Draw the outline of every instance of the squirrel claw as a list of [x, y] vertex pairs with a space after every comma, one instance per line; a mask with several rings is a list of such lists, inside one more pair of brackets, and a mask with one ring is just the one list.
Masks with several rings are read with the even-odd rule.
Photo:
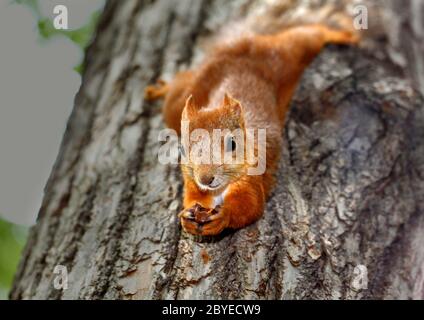
[[194, 211], [193, 212], [190, 208], [189, 210], [182, 210], [178, 215], [179, 218], [182, 218], [194, 221], [195, 220]]
[[185, 231], [194, 235], [209, 236], [217, 235], [223, 231], [227, 227], [229, 222], [227, 216], [223, 213], [222, 208], [218, 206], [212, 209], [205, 208], [198, 204], [196, 204], [191, 208], [183, 210], [179, 215], [181, 219], [181, 223]]

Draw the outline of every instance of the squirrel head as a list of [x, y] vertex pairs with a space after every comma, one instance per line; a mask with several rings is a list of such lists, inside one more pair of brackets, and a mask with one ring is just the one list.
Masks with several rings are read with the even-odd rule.
[[241, 103], [226, 93], [220, 106], [209, 109], [202, 108], [196, 104], [192, 95], [187, 98], [182, 114], [182, 121], [190, 121], [190, 125], [193, 129], [200, 128], [207, 130], [220, 129], [230, 129], [244, 128], [244, 121], [243, 110]]
[[200, 108], [195, 102], [192, 96], [187, 99], [185, 107], [182, 114], [182, 126], [185, 121], [188, 125], [189, 140], [181, 149], [182, 156], [187, 157], [187, 161], [182, 164], [183, 173], [189, 175], [195, 182], [201, 191], [216, 193], [220, 193], [231, 183], [235, 182], [241, 178], [246, 173], [245, 156], [245, 126], [243, 110], [241, 103], [227, 94], [225, 94], [221, 104], [213, 108]]

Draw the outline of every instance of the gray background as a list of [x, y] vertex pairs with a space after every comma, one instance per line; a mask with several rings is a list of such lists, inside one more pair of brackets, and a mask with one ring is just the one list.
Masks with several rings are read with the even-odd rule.
[[[15, 4], [5, 0], [0, 0], [0, 216], [15, 223], [29, 225], [34, 223], [41, 203], [44, 187], [56, 157], [68, 116], [72, 109], [74, 97], [80, 85], [81, 76], [72, 69], [81, 62], [83, 52], [78, 46], [67, 38], [58, 36], [46, 41], [40, 38], [37, 28], [37, 19], [30, 7]], [[46, 17], [53, 17], [53, 7], [58, 4], [66, 5], [68, 9], [70, 29], [78, 28], [85, 24], [92, 13], [103, 5], [104, 0], [62, 0], [58, 1], [42, 0], [39, 4], [40, 13]]]

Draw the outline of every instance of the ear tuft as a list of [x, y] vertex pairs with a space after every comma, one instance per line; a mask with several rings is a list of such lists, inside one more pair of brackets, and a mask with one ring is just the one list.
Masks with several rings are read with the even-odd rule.
[[231, 105], [233, 100], [228, 93], [225, 93], [224, 96], [223, 104], [229, 106], [227, 105]]
[[224, 107], [225, 107], [233, 114], [237, 116], [241, 116], [242, 114], [242, 108], [241, 103], [237, 100], [233, 98], [227, 93], [225, 93], [223, 103]]

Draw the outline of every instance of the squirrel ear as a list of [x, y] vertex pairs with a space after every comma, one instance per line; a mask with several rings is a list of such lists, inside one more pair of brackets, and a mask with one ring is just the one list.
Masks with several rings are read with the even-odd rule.
[[191, 95], [187, 98], [185, 106], [183, 110], [182, 117], [183, 120], [189, 120], [197, 111], [197, 107], [194, 102], [193, 96]]
[[233, 103], [234, 99], [226, 92], [224, 95], [224, 97], [223, 104], [226, 105], [231, 105]]
[[242, 108], [241, 103], [237, 100], [233, 98], [227, 93], [226, 92], [224, 96], [223, 105], [234, 115], [240, 117], [242, 114]]

